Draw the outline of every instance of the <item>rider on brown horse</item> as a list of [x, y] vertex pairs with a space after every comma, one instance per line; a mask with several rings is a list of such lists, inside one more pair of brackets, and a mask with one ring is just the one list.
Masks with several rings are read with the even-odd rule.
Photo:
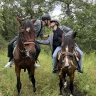
[[[42, 16], [42, 20], [36, 19], [34, 23], [33, 21], [35, 27], [36, 35], [35, 33], [36, 38], [40, 36], [41, 38], [45, 38], [49, 36], [50, 35], [46, 35], [42, 34], [44, 33], [44, 26], [49, 26], [50, 24], [50, 22], [51, 18], [49, 14], [45, 14]], [[7, 68], [11, 66], [14, 62], [13, 61], [13, 45], [16, 40], [17, 40], [18, 36], [16, 36], [13, 40], [12, 39], [8, 45], [8, 53], [9, 61], [5, 66], [5, 68]], [[36, 42], [35, 41], [36, 45], [35, 43], [36, 47], [35, 45], [36, 49], [36, 55], [35, 59], [37, 62], [37, 59], [39, 55], [40, 51], [40, 47], [38, 43]], [[37, 68], [41, 65], [36, 64], [35, 63], [35, 67]]]
[[[62, 37], [62, 33], [64, 33], [64, 35], [69, 35], [73, 33], [73, 30], [71, 28], [64, 26], [59, 26], [60, 24], [58, 20], [51, 20], [50, 26], [52, 27], [53, 31], [49, 36], [47, 40], [39, 40], [37, 41], [41, 44], [45, 44], [46, 45], [50, 44], [52, 53], [53, 61], [53, 73], [56, 73], [58, 71], [57, 64], [57, 59], [56, 61], [57, 55], [57, 53], [60, 49], [61, 51], [61, 40], [60, 40]], [[79, 65], [80, 69], [78, 70], [81, 74], [82, 73], [81, 69], [82, 71], [82, 65], [81, 67], [82, 63], [82, 57], [83, 53], [77, 45], [78, 44], [74, 44], [77, 46], [74, 46], [76, 50], [78, 50], [81, 55], [81, 59], [79, 60], [77, 65]]]

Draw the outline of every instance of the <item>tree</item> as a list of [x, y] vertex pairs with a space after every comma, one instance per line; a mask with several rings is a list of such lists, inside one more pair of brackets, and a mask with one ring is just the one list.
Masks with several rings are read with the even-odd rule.
[[[96, 14], [94, 14], [96, 11], [96, 4], [88, 0], [84, 1], [86, 0], [59, 0], [59, 2], [60, 2], [62, 6], [62, 10], [64, 10], [62, 14], [62, 16], [60, 20], [61, 20], [61, 24], [67, 26], [71, 27], [72, 29], [78, 33], [76, 40], [76, 41], [80, 46], [83, 50], [87, 51], [96, 50], [95, 44], [96, 40], [96, 34], [94, 32], [96, 31], [95, 27], [96, 29]], [[67, 12], [66, 14], [66, 10], [70, 10]]]
[[3, 25], [4, 21], [2, 19], [2, 8], [0, 6], [0, 35], [3, 29], [4, 31]]

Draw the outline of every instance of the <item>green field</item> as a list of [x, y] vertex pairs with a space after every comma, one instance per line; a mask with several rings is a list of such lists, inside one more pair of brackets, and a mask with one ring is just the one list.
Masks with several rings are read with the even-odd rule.
[[[59, 92], [59, 89], [58, 82], [59, 84], [58, 75], [54, 74], [52, 74], [52, 65], [51, 54], [50, 52], [48, 53], [45, 52], [43, 48], [39, 57], [41, 67], [35, 71], [36, 84], [37, 92], [35, 96], [58, 96]], [[78, 88], [81, 92], [85, 94], [84, 96], [96, 96], [96, 58], [95, 60], [96, 54], [94, 53], [90, 53], [92, 54], [84, 54], [83, 64], [83, 68], [84, 74], [80, 75], [82, 74], [75, 73], [75, 78], [74, 82], [78, 87]], [[16, 85], [16, 77], [14, 67], [14, 65], [10, 68], [5, 69], [4, 66], [7, 62], [8, 60], [7, 56], [7, 52], [6, 49], [4, 50], [0, 50], [0, 96], [16, 96], [17, 92]], [[21, 96], [34, 96], [32, 86], [30, 81], [29, 80], [27, 72], [24, 72], [24, 70], [22, 70], [21, 75], [22, 88], [21, 91]]]

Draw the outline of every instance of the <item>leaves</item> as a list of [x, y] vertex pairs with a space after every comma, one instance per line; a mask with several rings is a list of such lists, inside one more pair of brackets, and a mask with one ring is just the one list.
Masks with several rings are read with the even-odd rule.
[[[86, 2], [83, 0], [36, 0], [38, 1], [34, 0], [1, 0], [0, 3], [1, 3], [0, 8], [0, 33], [5, 39], [9, 41], [10, 40], [15, 37], [16, 34], [17, 36], [18, 21], [17, 23], [16, 17], [18, 16], [22, 18], [28, 18], [30, 19], [37, 18], [41, 19], [42, 14], [51, 12], [52, 10], [53, 12], [54, 7], [58, 5], [58, 6], [62, 6], [61, 7], [62, 14], [59, 16], [60, 22], [61, 20], [61, 25], [63, 25], [67, 26], [71, 28], [78, 33], [77, 38], [76, 36], [76, 41], [82, 49], [86, 50], [85, 51], [96, 50], [96, 37], [95, 31], [96, 33], [96, 6], [95, 2], [94, 2], [90, 0], [86, 0]], [[48, 30], [45, 30], [45, 34], [48, 33], [50, 33], [50, 29], [46, 29]], [[87, 47], [87, 50], [86, 49]]]

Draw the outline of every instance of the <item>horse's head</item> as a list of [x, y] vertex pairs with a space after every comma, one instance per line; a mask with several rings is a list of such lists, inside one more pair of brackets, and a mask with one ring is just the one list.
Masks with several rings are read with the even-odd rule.
[[66, 67], [71, 66], [69, 65], [73, 64], [74, 50], [74, 46], [75, 44], [74, 39], [76, 36], [76, 32], [71, 35], [63, 35], [62, 38], [62, 46], [61, 57], [61, 61], [63, 68]]
[[32, 21], [27, 19], [23, 20], [17, 17], [17, 21], [18, 20], [20, 24], [19, 31], [18, 42], [17, 43], [19, 47], [19, 48], [22, 52], [22, 49], [26, 54], [26, 56], [31, 57], [35, 57], [36, 50], [35, 47], [35, 33], [34, 26]]

